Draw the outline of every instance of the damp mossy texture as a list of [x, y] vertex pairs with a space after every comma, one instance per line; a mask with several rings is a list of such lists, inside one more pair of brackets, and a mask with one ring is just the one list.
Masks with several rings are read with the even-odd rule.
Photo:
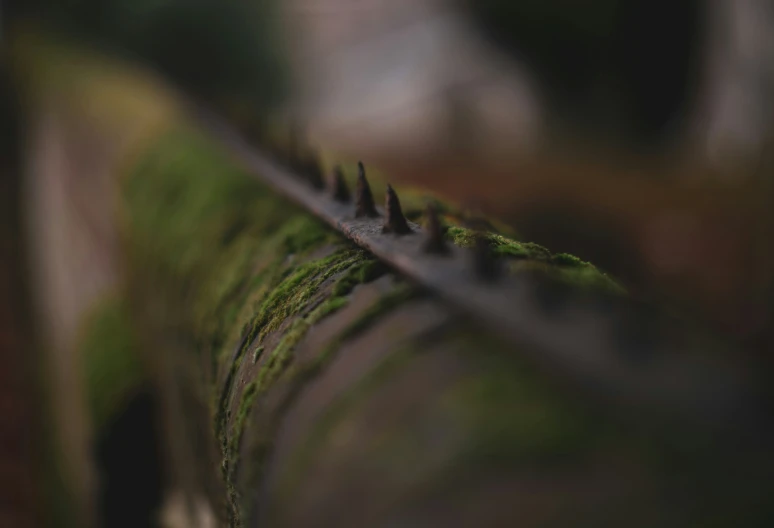
[[[170, 326], [190, 337], [196, 355], [191, 357], [210, 372], [211, 413], [222, 450], [226, 477], [229, 481], [245, 424], [254, 402], [267, 392], [282, 376], [293, 362], [293, 350], [313, 325], [346, 305], [352, 289], [383, 274], [386, 268], [331, 229], [258, 183], [204, 136], [190, 128], [182, 127], [170, 131], [132, 163], [130, 172], [123, 177], [123, 223], [127, 252], [136, 284], [135, 295], [154, 300], [158, 311], [149, 323]], [[245, 388], [238, 391], [236, 383], [244, 368], [255, 365], [258, 369]]]
[[[496, 233], [486, 233], [484, 237], [493, 255], [509, 263], [509, 269], [514, 273], [530, 270], [538, 270], [550, 277], [567, 283], [581, 289], [592, 289], [601, 293], [616, 294], [625, 294], [625, 288], [615, 280], [597, 268], [592, 264], [567, 253], [551, 253], [547, 248], [532, 242], [520, 242]], [[467, 228], [456, 226], [450, 226], [446, 231], [446, 238], [460, 247], [473, 247], [475, 243], [476, 232]]]
[[[227, 497], [209, 497], [222, 506], [229, 526], [244, 526], [256, 514], [273, 526], [342, 525], [372, 525], [385, 519], [368, 517], [370, 511], [397, 512], [396, 525], [446, 525], [442, 517], [417, 508], [437, 495], [463, 493], [448, 506], [464, 505], [468, 497], [479, 497], [485, 512], [508, 511], [510, 500], [498, 500], [505, 484], [540, 495], [524, 525], [536, 527], [546, 514], [563, 526], [578, 516], [620, 526], [628, 512], [605, 508], [608, 503], [628, 503], [632, 512], [648, 512], [641, 525], [668, 525], [672, 504], [662, 500], [663, 470], [652, 465], [657, 442], [613, 426], [570, 394], [557, 390], [514, 349], [459, 315], [447, 314], [438, 328], [429, 323], [424, 333], [400, 338], [405, 321], [377, 332], [378, 325], [414, 303], [428, 302], [443, 311], [443, 304], [396, 277], [388, 268], [307, 213], [265, 188], [203, 135], [181, 125], [167, 132], [129, 163], [122, 190], [124, 240], [129, 262], [129, 292], [135, 316], [144, 327], [188, 344], [185, 361], [197, 367], [217, 449]], [[621, 287], [588, 262], [491, 232], [486, 237], [493, 254], [507, 262], [512, 272], [540, 270], [582, 287], [621, 294]], [[272, 461], [282, 422], [317, 381], [337, 395], [316, 414], [309, 414], [302, 442], [283, 451], [283, 462]], [[364, 347], [388, 347], [381, 362], [333, 391], [342, 378], [329, 377], [336, 359], [369, 357], [369, 351], [346, 349], [357, 338]], [[473, 232], [453, 224], [454, 212], [443, 208], [447, 240], [464, 247], [474, 243]], [[377, 299], [354, 314], [347, 313], [359, 287], [387, 274], [386, 284], [369, 286]], [[335, 331], [311, 354], [307, 338], [324, 322], [337, 322]], [[573, 494], [588, 486], [588, 500], [575, 503]], [[738, 494], [753, 502], [762, 496], [739, 488]], [[705, 472], [687, 477], [685, 483], [702, 482]], [[167, 354], [163, 339], [152, 353]], [[480, 498], [477, 489], [494, 491]]]
[[[771, 460], [745, 444], [727, 449], [696, 449], [714, 441], [712, 432], [678, 443], [681, 453], [671, 445], [675, 428], [659, 428], [639, 414], [619, 421], [524, 359], [526, 350], [499, 341], [488, 332], [396, 276], [369, 255], [250, 176], [203, 134], [179, 121], [181, 110], [170, 92], [163, 97], [118, 75], [97, 78], [80, 71], [83, 60], [54, 60], [36, 85], [61, 92], [64, 84], [55, 73], [74, 64], [80, 66], [65, 94], [111, 130], [134, 130], [133, 155], [122, 160], [121, 223], [126, 266], [125, 298], [108, 301], [86, 325], [83, 344], [89, 398], [98, 427], [116, 413], [144, 378], [139, 364], [148, 364], [174, 436], [166, 445], [173, 473], [223, 483], [201, 487], [222, 526], [638, 526], [773, 526]], [[515, 273], [542, 271], [582, 287], [622, 293], [620, 288], [592, 265], [566, 254], [557, 254], [499, 228], [485, 236], [490, 248]], [[437, 204], [450, 241], [466, 247], [475, 241], [462, 212], [447, 204]], [[419, 222], [426, 195], [398, 188], [406, 217]], [[380, 202], [386, 178], [368, 168], [376, 200]], [[196, 427], [203, 423], [215, 455], [206, 454]], [[343, 164], [346, 175], [352, 182], [355, 164]], [[312, 348], [314, 334], [328, 336]]]
[[[130, 257], [141, 265], [148, 263], [159, 280], [155, 285], [164, 288], [175, 288], [179, 294], [169, 298], [185, 300], [181, 306], [201, 351], [225, 373], [249, 349], [256, 354], [266, 336], [275, 331], [288, 319], [304, 311], [317, 290], [327, 279], [350, 270], [337, 281], [322, 307], [313, 316], [319, 319], [343, 305], [347, 295], [356, 284], [369, 281], [386, 271], [384, 266], [314, 218], [267, 189], [243, 171], [207, 138], [187, 128], [181, 127], [167, 134], [137, 160], [124, 181], [123, 196]], [[497, 234], [488, 234], [495, 255], [547, 263], [571, 271], [573, 277], [593, 276], [603, 282], [609, 279], [589, 264], [568, 255], [551, 255], [546, 249], [534, 244], [517, 242]], [[455, 243], [466, 247], [473, 234], [464, 228], [451, 226], [446, 235]], [[283, 364], [283, 349], [292, 346], [293, 337], [289, 334], [272, 353], [271, 367]], [[323, 248], [327, 248], [325, 255], [314, 255]]]

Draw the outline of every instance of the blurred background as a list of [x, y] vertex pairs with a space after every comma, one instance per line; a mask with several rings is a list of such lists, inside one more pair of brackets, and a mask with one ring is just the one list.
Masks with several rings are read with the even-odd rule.
[[[774, 4], [767, 0], [592, 0], [224, 0], [31, 0], [2, 3], [2, 30], [2, 119], [3, 303], [4, 374], [20, 371], [34, 378], [38, 357], [46, 357], [54, 414], [73, 467], [88, 468], [90, 420], [78, 411], [84, 390], [73, 352], [83, 317], [115, 286], [125, 264], [120, 252], [115, 214], [116, 168], [127, 151], [140, 148], [158, 128], [192, 104], [214, 109], [256, 138], [277, 137], [349, 159], [362, 159], [396, 183], [418, 188], [506, 225], [521, 237], [586, 259], [622, 281], [634, 296], [677, 307], [766, 362], [771, 344], [774, 228], [772, 142], [774, 115]], [[4, 385], [2, 419], [9, 446], [2, 463], [24, 475], [23, 460], [35, 465], [29, 431], [42, 427], [33, 410], [41, 397], [24, 382]], [[16, 477], [2, 477], [1, 491], [16, 490], [18, 511], [35, 504], [33, 484], [16, 486]], [[95, 476], [79, 468], [83, 489], [94, 486]], [[1, 526], [25, 526], [20, 517]]]
[[638, 285], [692, 301], [714, 319], [741, 331], [763, 299], [750, 299], [768, 279], [768, 170], [772, 42], [768, 32], [772, 16], [769, 2], [751, 0], [671, 3], [600, 0], [581, 7], [572, 2], [470, 2], [446, 0], [397, 1], [357, 0], [227, 2], [216, 7], [208, 2], [73, 2], [64, 4], [22, 3], [8, 9], [7, 19], [34, 19], [89, 46], [155, 68], [190, 97], [208, 101], [244, 124], [302, 132], [304, 141], [318, 148], [371, 162], [398, 182], [419, 186], [499, 218], [520, 230], [524, 237], [573, 252]]

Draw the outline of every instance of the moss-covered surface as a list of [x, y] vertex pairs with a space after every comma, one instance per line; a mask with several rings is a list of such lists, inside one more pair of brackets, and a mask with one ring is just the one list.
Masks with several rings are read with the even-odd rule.
[[[520, 353], [457, 315], [439, 329], [428, 323], [427, 333], [401, 340], [397, 327], [377, 332], [380, 322], [402, 313], [418, 293], [415, 287], [396, 281], [363, 311], [344, 320], [335, 334], [300, 362], [300, 350], [317, 326], [344, 316], [355, 289], [390, 271], [302, 210], [282, 199], [251, 178], [202, 135], [184, 124], [155, 137], [160, 127], [177, 118], [176, 106], [150, 95], [126, 98], [125, 77], [116, 76], [103, 92], [94, 114], [121, 113], [116, 119], [133, 119], [148, 148], [125, 160], [122, 225], [129, 270], [128, 303], [110, 302], [88, 326], [84, 341], [91, 402], [98, 424], [114, 413], [142, 377], [132, 354], [131, 318], [157, 339], [153, 354], [190, 354], [172, 364], [191, 366], [208, 397], [213, 442], [219, 449], [227, 497], [209, 496], [214, 505], [223, 505], [230, 525], [243, 525], [250, 513], [262, 488], [270, 491], [263, 504], [275, 526], [461, 526], [508, 525], [531, 526], [769, 526], [772, 522], [771, 460], [748, 448], [719, 448], [710, 434], [681, 437], [642, 418], [622, 424], [558, 386], [524, 362]], [[494, 255], [506, 261], [512, 273], [539, 271], [580, 287], [619, 294], [623, 289], [593, 266], [571, 256], [517, 240], [516, 234], [494, 225], [486, 238]], [[305, 391], [315, 382], [341, 385], [303, 435], [272, 473], [269, 469], [283, 418], [312, 396]], [[387, 348], [382, 360], [353, 380], [335, 379], [332, 373], [337, 360], [355, 363], [369, 343]], [[439, 202], [449, 241], [465, 247], [473, 242], [465, 211]], [[428, 195], [399, 189], [406, 216], [419, 222]], [[377, 201], [383, 198], [385, 175], [368, 170]], [[66, 92], [82, 99], [85, 75]], [[114, 103], [119, 99], [158, 104], [122, 106]], [[354, 183], [355, 164], [344, 164], [345, 175]], [[43, 79], [57, 79], [55, 66]]]
[[[385, 267], [313, 218], [266, 190], [233, 164], [205, 138], [185, 127], [170, 132], [138, 160], [125, 178], [123, 193], [125, 208], [124, 225], [128, 252], [134, 267], [143, 273], [136, 278], [155, 290], [135, 293], [164, 297], [167, 315], [192, 335], [201, 362], [212, 364], [212, 416], [223, 451], [224, 476], [231, 481], [244, 425], [255, 402], [273, 386], [292, 363], [294, 348], [312, 325], [343, 307], [355, 285], [373, 280], [387, 271]], [[239, 385], [246, 376], [251, 379], [245, 386]]]
[[[368, 309], [362, 312], [343, 329], [332, 342], [319, 351], [312, 361], [290, 365], [283, 375], [283, 383], [286, 390], [282, 398], [268, 414], [267, 420], [274, 430], [277, 421], [307, 384], [321, 374], [342, 346], [350, 339], [354, 338], [383, 316], [415, 296], [419, 293], [413, 288], [403, 284], [382, 297]], [[252, 430], [256, 433], [240, 451], [246, 453], [251, 463], [242, 469], [244, 476], [239, 480], [243, 489], [252, 490], [258, 489], [265, 470], [263, 459], [273, 446], [273, 436], [265, 431]], [[244, 498], [241, 502], [236, 495], [234, 499], [240, 511], [247, 516], [253, 513], [250, 497]], [[343, 305], [347, 300], [343, 297], [335, 297], [328, 301], [335, 305]], [[240, 422], [234, 430], [241, 436], [244, 432], [245, 422]], [[339, 283], [346, 283], [347, 279], [343, 278]], [[235, 454], [232, 450], [231, 455]]]
[[[434, 337], [395, 342], [385, 361], [343, 389], [343, 396], [332, 401], [287, 465], [267, 474], [280, 419], [304, 398], [306, 387], [329, 376], [329, 368], [354, 339], [367, 337], [389, 313], [399, 313], [418, 290], [408, 284], [394, 284], [368, 308], [344, 321], [339, 330], [301, 363], [296, 354], [318, 324], [344, 316], [354, 289], [390, 272], [374, 258], [246, 175], [204, 137], [183, 126], [168, 133], [132, 164], [124, 186], [124, 233], [134, 280], [130, 291], [145, 322], [189, 337], [192, 343], [190, 361], [199, 363], [208, 388], [213, 433], [222, 457], [221, 470], [229, 497], [211, 497], [225, 503], [229, 525], [242, 526], [251, 510], [262, 487], [271, 486], [268, 508], [278, 525], [304, 526], [315, 514], [335, 525], [370, 525], [373, 513], [414, 515], [414, 508], [445, 490], [474, 497], [476, 482], [487, 485], [494, 476], [524, 488], [536, 474], [555, 479], [559, 488], [553, 503], [569, 516], [584, 514], [604, 522], [622, 522], [621, 511], [605, 510], [604, 501], [627, 501], [634, 512], [652, 512], [642, 519], [691, 518], [659, 493], [670, 472], [652, 464], [668, 443], [662, 434], [651, 437], [615, 424], [548, 383], [540, 373], [525, 366], [519, 353], [462, 318]], [[538, 270], [579, 286], [605, 292], [623, 293], [617, 284], [585, 261], [495, 233], [486, 235], [495, 256], [507, 261], [513, 273]], [[446, 209], [447, 238], [458, 245], [471, 245], [473, 232], [453, 224], [459, 213]], [[601, 490], [584, 507], [569, 498], [564, 482]], [[489, 500], [489, 509], [510, 508], [495, 492]], [[551, 510], [551, 493], [544, 490], [540, 513]], [[701, 470], [684, 479], [689, 485], [707, 477]], [[405, 208], [411, 215], [419, 206], [408, 199]], [[761, 496], [748, 493], [750, 506]]]
[[[285, 292], [284, 298], [286, 303], [296, 300], [289, 310], [279, 319], [272, 317], [275, 327], [261, 317], [263, 309], [258, 312], [258, 318], [250, 323], [251, 331], [245, 343], [246, 348], [253, 342], [262, 342], [263, 337], [284, 322], [290, 320], [281, 337], [263, 363], [254, 380], [249, 383], [242, 393], [236, 418], [230, 428], [230, 439], [225, 457], [227, 467], [232, 467], [234, 462], [229, 460], [235, 456], [239, 448], [245, 424], [245, 420], [257, 397], [264, 393], [286, 372], [292, 361], [292, 354], [294, 349], [312, 326], [324, 318], [345, 306], [348, 300], [347, 296], [356, 285], [372, 280], [379, 275], [363, 272], [374, 268], [364, 252], [360, 250], [345, 250], [351, 257], [342, 260], [340, 255], [335, 254], [318, 262], [312, 283], [306, 285], [294, 279], [295, 288], [289, 289], [279, 286], [274, 292]], [[342, 274], [330, 289], [329, 296], [302, 318], [295, 318], [299, 311], [307, 306], [311, 296], [318, 291], [322, 282], [341, 271], [346, 268], [346, 273]], [[337, 264], [328, 268], [327, 263], [331, 260], [338, 260]], [[306, 269], [309, 265], [303, 265], [300, 269]], [[256, 350], [263, 348], [259, 345]]]
[[[406, 217], [415, 222], [422, 222], [426, 204], [432, 203], [445, 227], [446, 238], [452, 243], [461, 247], [474, 247], [476, 231], [463, 226], [473, 223], [486, 231], [485, 238], [494, 256], [506, 262], [506, 268], [513, 273], [525, 271], [537, 271], [552, 278], [579, 288], [616, 295], [626, 294], [626, 290], [622, 284], [593, 265], [567, 253], [553, 253], [546, 248], [533, 242], [518, 241], [519, 234], [509, 226], [489, 220], [448, 202], [443, 202], [424, 190], [410, 189], [399, 189], [402, 208]], [[357, 173], [357, 163], [337, 160], [334, 153], [325, 153], [322, 158], [323, 170], [330, 172], [335, 164], [340, 167], [350, 187], [354, 189]], [[366, 168], [376, 202], [384, 201], [384, 193], [389, 177], [376, 169]]]
[[84, 368], [84, 375], [89, 406], [95, 427], [98, 431], [112, 417], [121, 412], [123, 407], [149, 379], [140, 360], [136, 332], [132, 325], [129, 311], [120, 297], [105, 299], [85, 322], [83, 335], [80, 346]]
[[[626, 290], [621, 284], [591, 264], [567, 253], [552, 254], [549, 250], [535, 243], [527, 242], [520, 242], [496, 233], [486, 233], [485, 238], [494, 256], [506, 262], [511, 273], [517, 273], [525, 271], [539, 271], [550, 277], [579, 288], [612, 294], [625, 294]], [[461, 247], [474, 247], [476, 234], [473, 230], [457, 226], [450, 226], [446, 231], [446, 239]]]

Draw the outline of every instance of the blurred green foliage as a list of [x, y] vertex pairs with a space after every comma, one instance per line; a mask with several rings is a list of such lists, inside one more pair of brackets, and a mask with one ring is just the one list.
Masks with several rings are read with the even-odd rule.
[[138, 355], [138, 345], [128, 309], [121, 299], [110, 298], [97, 308], [87, 324], [81, 345], [85, 370], [84, 374], [90, 410], [98, 431], [105, 426], [107, 422], [121, 412], [122, 408], [147, 380]]

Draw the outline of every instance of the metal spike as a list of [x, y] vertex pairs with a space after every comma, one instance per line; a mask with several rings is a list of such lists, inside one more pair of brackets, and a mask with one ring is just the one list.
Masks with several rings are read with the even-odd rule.
[[355, 217], [378, 217], [379, 215], [375, 207], [373, 196], [365, 175], [365, 170], [362, 162], [358, 162], [358, 175], [356, 187], [356, 204]]
[[392, 187], [388, 183], [385, 200], [385, 208], [387, 216], [382, 232], [402, 235], [412, 232], [402, 211], [398, 197]]
[[477, 277], [485, 281], [494, 281], [500, 276], [500, 270], [497, 262], [493, 257], [489, 243], [484, 232], [479, 232], [474, 237], [474, 245], [472, 253], [473, 265]]
[[426, 224], [427, 238], [424, 245], [424, 250], [430, 253], [445, 254], [450, 251], [444, 239], [443, 230], [437, 212], [436, 208], [432, 203], [428, 203], [425, 214]]
[[332, 176], [330, 184], [332, 196], [334, 200], [345, 203], [350, 201], [351, 197], [350, 192], [346, 183], [341, 167], [337, 165], [333, 169]]

